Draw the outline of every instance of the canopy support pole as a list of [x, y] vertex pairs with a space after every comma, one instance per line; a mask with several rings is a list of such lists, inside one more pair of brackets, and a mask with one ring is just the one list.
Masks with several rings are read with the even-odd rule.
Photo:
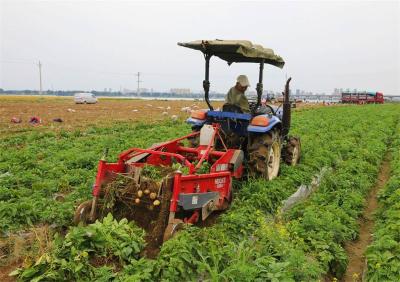
[[290, 128], [291, 122], [291, 110], [290, 95], [290, 91], [289, 84], [291, 80], [291, 77], [286, 81], [284, 95], [283, 107], [282, 126], [282, 134], [286, 141], [287, 139], [288, 141], [288, 136]]
[[209, 80], [209, 62], [212, 55], [208, 54], [205, 54], [205, 79], [203, 82], [203, 87], [205, 95], [205, 100], [208, 106], [211, 111], [213, 110], [213, 108], [209, 100], [210, 81]]
[[259, 80], [256, 87], [257, 95], [257, 102], [256, 106], [254, 110], [261, 106], [261, 99], [263, 91], [263, 79], [264, 61], [266, 60], [262, 59], [259, 66]]

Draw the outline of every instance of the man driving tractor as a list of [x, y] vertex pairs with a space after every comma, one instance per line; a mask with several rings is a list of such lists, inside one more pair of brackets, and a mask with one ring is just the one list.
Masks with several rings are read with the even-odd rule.
[[241, 109], [243, 113], [250, 113], [249, 104], [248, 100], [245, 95], [245, 92], [249, 86], [250, 86], [249, 81], [246, 75], [240, 75], [237, 77], [237, 81], [235, 86], [231, 88], [227, 94], [225, 101], [228, 104], [237, 106]]

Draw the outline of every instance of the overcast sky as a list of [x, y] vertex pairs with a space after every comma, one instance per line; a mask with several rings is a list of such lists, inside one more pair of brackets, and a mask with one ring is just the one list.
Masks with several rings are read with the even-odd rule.
[[[292, 88], [330, 94], [334, 88], [345, 88], [382, 91], [386, 94], [400, 94], [400, 1], [352, 2], [282, 2], [247, 2], [231, 1], [205, 2], [129, 1], [10, 1], [0, 0], [0, 89], [39, 89], [37, 61], [43, 62], [43, 89], [82, 90], [102, 90], [109, 87], [116, 91], [121, 88], [136, 89], [135, 73], [141, 72], [142, 87], [161, 91], [173, 88], [189, 88], [200, 91], [204, 74], [204, 60], [200, 52], [177, 46], [177, 42], [201, 39], [246, 39], [272, 49], [284, 58], [287, 65], [282, 69], [267, 65], [264, 72], [264, 89], [282, 90], [286, 76], [293, 76]], [[212, 58], [210, 72], [211, 90], [226, 92], [239, 74], [247, 74], [254, 89], [256, 85], [258, 67], [254, 64], [234, 64], [229, 66], [218, 58]]]

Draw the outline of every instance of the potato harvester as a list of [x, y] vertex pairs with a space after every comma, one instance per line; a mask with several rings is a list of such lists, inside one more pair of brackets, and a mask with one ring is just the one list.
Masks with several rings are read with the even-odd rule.
[[[199, 50], [203, 53], [206, 63], [205, 78], [203, 84], [208, 110], [193, 111], [187, 121], [192, 127], [192, 132], [186, 136], [154, 145], [147, 149], [131, 148], [120, 154], [117, 163], [108, 163], [104, 157], [99, 161], [97, 174], [93, 190], [93, 198], [81, 204], [76, 210], [74, 219], [76, 223], [88, 223], [100, 218], [108, 212], [117, 214], [122, 210], [121, 216], [134, 220], [148, 232], [157, 245], [167, 240], [185, 224], [193, 224], [204, 221], [214, 212], [227, 209], [232, 199], [232, 183], [234, 179], [242, 180], [244, 176], [259, 177], [271, 180], [278, 175], [281, 159], [289, 165], [296, 165], [300, 157], [300, 138], [288, 136], [290, 124], [289, 78], [286, 83], [282, 108], [260, 103], [263, 90], [262, 84], [264, 64], [268, 64], [283, 68], [284, 60], [271, 50], [247, 41], [237, 40], [204, 40], [177, 44], [193, 49]], [[213, 109], [209, 100], [209, 63], [212, 56], [218, 57], [230, 63], [238, 62], [259, 63], [259, 80], [257, 84], [257, 102], [250, 103], [251, 113], [244, 113], [234, 105], [225, 104], [221, 111]], [[150, 168], [158, 169], [160, 173], [154, 180], [152, 172]]]

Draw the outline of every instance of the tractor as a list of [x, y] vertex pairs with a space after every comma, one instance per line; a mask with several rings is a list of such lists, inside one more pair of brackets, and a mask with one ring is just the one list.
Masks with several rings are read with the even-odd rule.
[[[301, 146], [299, 137], [289, 136], [291, 109], [289, 97], [289, 85], [291, 78], [286, 81], [282, 108], [261, 103], [263, 88], [263, 72], [265, 63], [281, 68], [284, 66], [284, 60], [270, 49], [241, 40], [201, 40], [177, 44], [181, 46], [201, 51], [205, 59], [205, 78], [203, 82], [205, 101], [209, 109], [205, 110], [193, 111], [187, 121], [192, 126], [192, 132], [185, 136], [168, 141], [156, 144], [147, 149], [131, 148], [121, 153], [116, 163], [106, 162], [106, 155], [99, 161], [97, 174], [92, 193], [94, 198], [79, 205], [74, 216], [74, 222], [86, 224], [101, 218], [108, 212], [133, 220], [147, 231], [148, 244], [158, 246], [171, 237], [186, 224], [195, 224], [204, 222], [213, 212], [227, 210], [232, 200], [233, 179], [242, 180], [246, 177], [260, 177], [269, 181], [278, 176], [281, 160], [293, 166], [299, 162]], [[224, 104], [221, 110], [214, 110], [209, 98], [210, 85], [209, 76], [210, 61], [211, 57], [218, 57], [228, 63], [255, 63], [259, 65], [259, 77], [257, 85], [257, 100], [250, 103], [251, 113], [243, 113], [239, 107], [229, 104]], [[155, 168], [163, 173], [154, 173]]]

